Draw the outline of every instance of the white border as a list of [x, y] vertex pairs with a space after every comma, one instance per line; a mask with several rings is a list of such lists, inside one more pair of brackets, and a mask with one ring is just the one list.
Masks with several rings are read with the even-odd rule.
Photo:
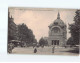
[[54, 61], [55, 62], [80, 62], [80, 57], [74, 56], [62, 56], [60, 55], [61, 56], [55, 55], [16, 55], [18, 54], [11, 55], [7, 54], [7, 25], [8, 21], [7, 23], [8, 19], [8, 15], [7, 17], [8, 13], [8, 7], [13, 7], [11, 6], [16, 7], [16, 6], [19, 7], [30, 7], [45, 8], [63, 8], [76, 9], [80, 9], [80, 0], [0, 0], [0, 61], [6, 61], [4, 62], [8, 61], [6, 62], [13, 61], [13, 62], [18, 61], [23, 62], [28, 61], [32, 61], [30, 62], [36, 61], [40, 62], [45, 61], [50, 62]]

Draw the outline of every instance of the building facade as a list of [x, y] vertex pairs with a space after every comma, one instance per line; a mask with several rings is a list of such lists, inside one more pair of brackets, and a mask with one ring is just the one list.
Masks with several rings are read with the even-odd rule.
[[11, 15], [10, 17], [10, 12], [8, 10], [8, 41], [12, 40], [16, 40], [16, 28], [17, 30], [16, 25], [14, 22], [14, 19]]
[[65, 46], [66, 44], [66, 35], [67, 33], [66, 28], [66, 24], [60, 19], [60, 15], [58, 11], [57, 19], [47, 27], [49, 27], [49, 36], [47, 40], [49, 45], [54, 45], [61, 46]]

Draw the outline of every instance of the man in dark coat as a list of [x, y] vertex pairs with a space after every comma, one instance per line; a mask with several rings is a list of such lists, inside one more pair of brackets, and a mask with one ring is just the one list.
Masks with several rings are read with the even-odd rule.
[[37, 48], [35, 46], [34, 51], [35, 54], [37, 52]]

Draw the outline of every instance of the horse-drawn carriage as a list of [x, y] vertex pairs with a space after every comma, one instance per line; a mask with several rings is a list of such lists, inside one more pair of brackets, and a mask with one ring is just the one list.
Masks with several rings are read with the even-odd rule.
[[21, 46], [19, 47], [24, 47], [24, 43], [18, 40], [12, 40], [8, 42], [8, 52], [11, 53], [12, 53], [12, 50], [16, 47]]

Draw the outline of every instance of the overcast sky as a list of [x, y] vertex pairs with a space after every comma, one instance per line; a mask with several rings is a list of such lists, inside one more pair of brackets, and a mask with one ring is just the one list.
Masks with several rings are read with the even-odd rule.
[[70, 36], [70, 35], [68, 27], [68, 22], [69, 24], [73, 23], [73, 19], [75, 15], [75, 11], [77, 10], [73, 9], [72, 10], [70, 9], [49, 9], [45, 8], [47, 9], [43, 9], [35, 8], [36, 9], [32, 8], [33, 9], [29, 8], [9, 8], [10, 16], [12, 15], [13, 19], [14, 17], [14, 22], [17, 24], [25, 23], [28, 27], [28, 28], [32, 29], [33, 33], [34, 34], [36, 39], [38, 40], [42, 37], [48, 37], [49, 28], [47, 27], [52, 23], [53, 23], [56, 18], [57, 20], [57, 15], [59, 11], [61, 20], [63, 20], [63, 21], [67, 26], [67, 38], [71, 37]]

